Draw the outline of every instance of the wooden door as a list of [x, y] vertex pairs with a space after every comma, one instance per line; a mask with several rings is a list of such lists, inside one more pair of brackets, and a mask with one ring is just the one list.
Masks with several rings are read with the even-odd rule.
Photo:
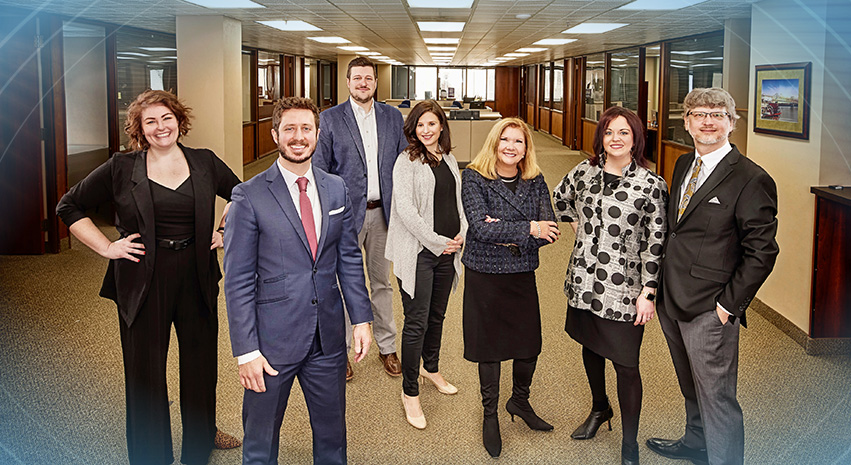
[[44, 215], [43, 208], [42, 162], [39, 78], [36, 19], [33, 15], [17, 14], [8, 11], [0, 14], [0, 66], [0, 144], [0, 219], [0, 254], [42, 254], [45, 249], [43, 226]]

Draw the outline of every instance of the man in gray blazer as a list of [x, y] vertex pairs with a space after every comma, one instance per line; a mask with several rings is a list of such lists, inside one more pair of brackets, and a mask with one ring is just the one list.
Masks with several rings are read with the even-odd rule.
[[[391, 209], [392, 173], [397, 156], [409, 145], [403, 133], [403, 118], [397, 109], [374, 100], [377, 82], [375, 64], [366, 57], [357, 57], [348, 64], [346, 76], [350, 99], [321, 113], [319, 140], [313, 163], [316, 167], [344, 178], [352, 204], [359, 244], [362, 249], [370, 285], [372, 310], [374, 315], [373, 332], [385, 371], [392, 376], [401, 376], [401, 365], [396, 354], [396, 327], [393, 316], [392, 291], [389, 279], [390, 262], [384, 257], [388, 223]], [[351, 347], [350, 327], [347, 319], [347, 348]], [[347, 381], [353, 376], [351, 364], [347, 363]]]
[[722, 88], [692, 90], [684, 100], [685, 127], [694, 139], [695, 152], [683, 155], [677, 160], [673, 174], [668, 212], [668, 236], [663, 253], [662, 277], [659, 293], [659, 319], [669, 347], [686, 407], [686, 428], [682, 438], [675, 440], [652, 438], [646, 442], [651, 451], [670, 458], [689, 460], [697, 464], [743, 464], [744, 432], [742, 410], [736, 398], [738, 366], [739, 327], [746, 325], [745, 310], [773, 268], [779, 250], [775, 238], [777, 230], [777, 196], [775, 182], [762, 168], [742, 155], [727, 139], [738, 119], [733, 98]]

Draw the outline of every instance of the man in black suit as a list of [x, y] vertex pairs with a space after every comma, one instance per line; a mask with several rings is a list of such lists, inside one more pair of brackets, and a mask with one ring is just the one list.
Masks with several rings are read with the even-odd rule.
[[646, 444], [653, 451], [669, 458], [686, 459], [698, 464], [743, 464], [744, 432], [742, 410], [736, 398], [738, 363], [739, 325], [746, 325], [745, 310], [773, 268], [779, 250], [775, 238], [777, 230], [777, 197], [775, 182], [762, 168], [742, 155], [728, 140], [737, 119], [734, 100], [725, 90], [716, 87], [692, 90], [684, 100], [685, 127], [694, 139], [695, 152], [681, 156], [676, 163], [672, 180], [668, 216], [669, 232], [663, 255], [662, 279], [659, 294], [659, 317], [672, 357], [686, 408], [686, 427], [684, 435], [679, 440], [649, 439]]

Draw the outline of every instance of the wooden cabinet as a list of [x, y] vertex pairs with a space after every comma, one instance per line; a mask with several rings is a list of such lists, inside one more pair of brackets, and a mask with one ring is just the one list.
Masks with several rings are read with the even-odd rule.
[[851, 188], [836, 190], [824, 187], [813, 187], [810, 191], [816, 195], [815, 216], [815, 232], [811, 300], [810, 338], [823, 338], [851, 337]]

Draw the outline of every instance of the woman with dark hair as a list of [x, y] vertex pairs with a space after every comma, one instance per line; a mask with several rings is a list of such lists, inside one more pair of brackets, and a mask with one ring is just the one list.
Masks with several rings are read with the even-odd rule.
[[553, 193], [558, 221], [568, 222], [577, 235], [565, 282], [565, 293], [568, 297], [566, 332], [582, 346], [582, 355], [592, 394], [592, 409], [587, 419], [570, 436], [575, 439], [592, 439], [601, 425], [607, 422], [610, 430], [613, 412], [606, 394], [605, 377], [605, 359], [612, 360], [617, 376], [617, 390], [622, 418], [622, 464], [638, 464], [637, 433], [642, 396], [642, 387], [638, 365], [644, 325], [654, 317], [654, 302], [666, 229], [667, 188], [663, 178], [649, 170], [644, 155], [645, 137], [641, 119], [628, 109], [614, 105], [601, 114], [594, 136], [594, 156], [578, 165], [564, 177]]
[[420, 404], [418, 378], [428, 379], [441, 393], [449, 395], [457, 393], [458, 389], [443, 378], [438, 368], [443, 322], [450, 293], [456, 286], [461, 274], [460, 253], [468, 227], [461, 202], [461, 180], [456, 160], [451, 153], [450, 133], [444, 110], [433, 100], [427, 100], [417, 104], [408, 115], [403, 129], [410, 146], [399, 155], [393, 170], [393, 192], [385, 255], [394, 264], [393, 268], [399, 282], [405, 319], [402, 334], [402, 401], [407, 421], [418, 429], [426, 428], [426, 420]]
[[542, 342], [540, 312], [535, 272], [539, 264], [538, 248], [557, 240], [559, 236], [548, 188], [536, 160], [535, 148], [527, 125], [518, 118], [506, 118], [495, 123], [477, 156], [464, 172], [462, 194], [464, 208], [470, 222], [463, 262], [466, 267], [463, 309], [464, 358], [478, 364], [483, 410], [483, 445], [492, 458], [500, 456], [502, 444], [497, 414], [501, 361], [513, 359], [513, 390], [505, 408], [513, 420], [515, 415], [521, 417], [532, 430], [550, 431], [554, 428], [538, 416], [529, 403], [530, 388]]
[[[183, 431], [181, 462], [185, 464], [206, 464], [213, 447], [226, 448], [240, 446], [239, 440], [218, 431], [215, 425], [218, 320], [217, 299], [221, 276], [216, 249], [222, 246], [223, 216], [216, 231], [212, 230], [216, 195], [229, 201], [232, 188], [241, 181], [211, 150], [187, 148], [177, 141], [190, 130], [190, 110], [169, 92], [149, 90], [139, 95], [129, 106], [125, 128], [135, 151], [115, 154], [63, 196], [57, 207], [57, 213], [75, 237], [98, 254], [110, 260], [100, 295], [117, 302], [126, 387], [128, 456], [131, 464], [172, 464], [173, 458], [169, 405], [166, 381], [166, 360], [172, 324], [175, 328], [179, 344], [180, 402]], [[111, 242], [86, 214], [89, 209], [111, 202], [115, 210], [115, 227], [120, 235], [118, 240]]]

